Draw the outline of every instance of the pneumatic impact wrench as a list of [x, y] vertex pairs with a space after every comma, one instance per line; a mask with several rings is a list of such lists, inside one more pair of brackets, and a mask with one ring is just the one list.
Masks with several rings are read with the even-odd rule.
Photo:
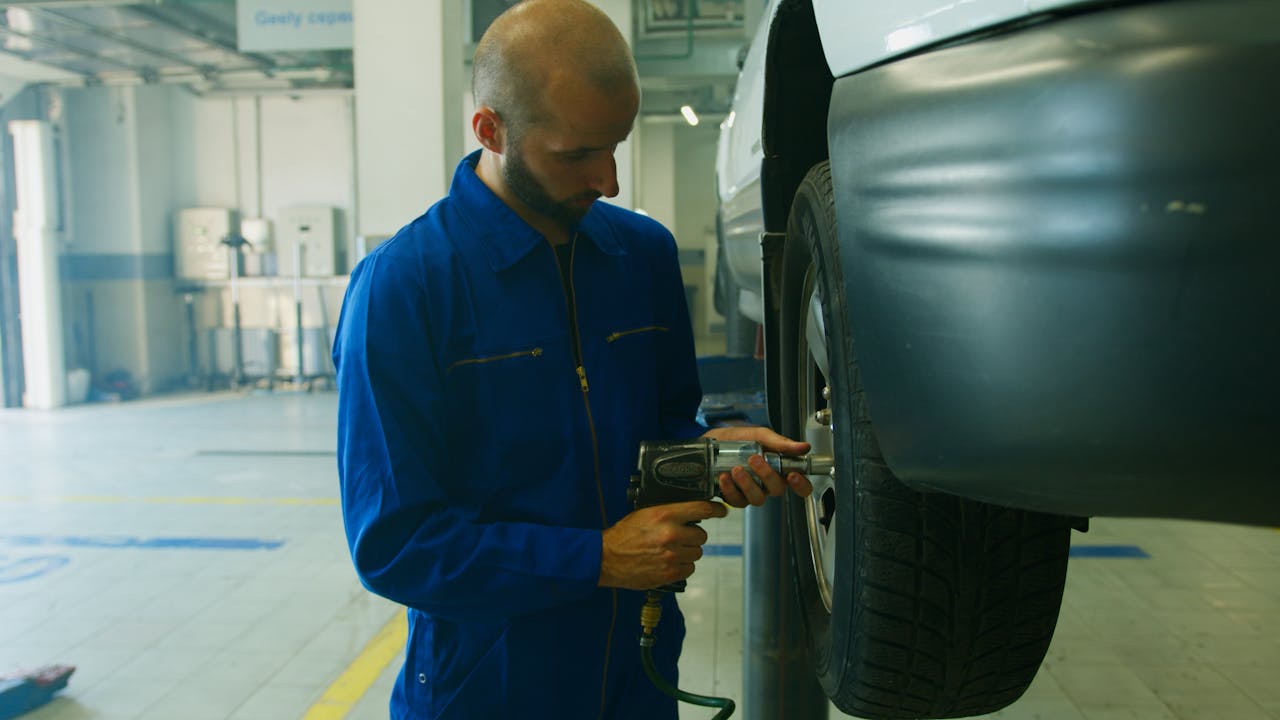
[[[832, 469], [832, 457], [819, 455], [789, 456], [765, 451], [759, 442], [750, 441], [720, 440], [702, 437], [685, 441], [641, 443], [636, 473], [630, 479], [628, 498], [635, 509], [669, 503], [712, 499], [721, 495], [718, 478], [739, 465], [749, 471], [748, 459], [753, 455], [761, 455], [776, 473], [785, 478], [793, 471], [807, 476], [826, 474]], [[685, 581], [681, 580], [658, 589], [677, 592], [685, 590]]]
[[[705, 438], [675, 442], [641, 442], [636, 473], [630, 479], [628, 498], [635, 509], [669, 503], [712, 499], [721, 495], [718, 478], [738, 466], [751, 470], [747, 460], [753, 455], [761, 455], [776, 473], [784, 478], [793, 471], [806, 475], [826, 474], [833, 469], [832, 457], [818, 455], [788, 456], [766, 451], [758, 442], [720, 440]], [[671, 686], [658, 673], [652, 659], [652, 647], [657, 642], [654, 632], [660, 619], [662, 592], [682, 592], [686, 586], [685, 579], [649, 591], [641, 613], [642, 633], [639, 640], [646, 674], [661, 691], [681, 701], [706, 707], [721, 708], [712, 720], [722, 720], [734, 713], [735, 705], [732, 699], [692, 694]]]

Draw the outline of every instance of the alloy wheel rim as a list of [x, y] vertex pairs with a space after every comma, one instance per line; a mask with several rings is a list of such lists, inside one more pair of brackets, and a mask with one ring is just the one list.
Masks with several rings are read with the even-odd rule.
[[[805, 319], [800, 341], [797, 385], [799, 389], [800, 417], [805, 418], [805, 440], [810, 443], [812, 453], [833, 457], [833, 420], [829, 414], [830, 403], [823, 395], [829, 394], [828, 338], [825, 329], [822, 293], [815, 281], [815, 273], [812, 265], [805, 278], [801, 297], [805, 299]], [[809, 476], [814, 491], [804, 502], [810, 558], [819, 594], [828, 612], [833, 608], [833, 584], [836, 570], [837, 526], [835, 513], [837, 506], [836, 469], [829, 474]], [[819, 420], [819, 410], [828, 410], [824, 422]]]

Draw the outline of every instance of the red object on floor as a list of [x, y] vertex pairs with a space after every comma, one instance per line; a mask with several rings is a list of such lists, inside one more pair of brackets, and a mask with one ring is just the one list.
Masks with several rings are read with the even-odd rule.
[[74, 666], [54, 665], [4, 676], [0, 676], [0, 720], [10, 720], [49, 702], [56, 692], [66, 687], [69, 677], [75, 670]]

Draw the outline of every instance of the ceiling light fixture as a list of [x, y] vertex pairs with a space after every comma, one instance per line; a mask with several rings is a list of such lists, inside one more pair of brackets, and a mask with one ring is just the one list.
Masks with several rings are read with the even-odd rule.
[[699, 118], [692, 107], [688, 105], [683, 105], [680, 109], [681, 114], [690, 126], [697, 126], [699, 122]]

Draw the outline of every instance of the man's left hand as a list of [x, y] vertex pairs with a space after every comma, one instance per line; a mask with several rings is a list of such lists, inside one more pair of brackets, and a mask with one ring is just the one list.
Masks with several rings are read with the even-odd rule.
[[[813, 489], [808, 477], [794, 471], [784, 479], [778, 475], [761, 455], [753, 455], [748, 460], [751, 472], [740, 466], [720, 475], [719, 484], [724, 502], [732, 507], [743, 508], [749, 504], [757, 506], [763, 505], [767, 496], [782, 496], [788, 488], [801, 497], [808, 497]], [[802, 455], [810, 450], [809, 443], [790, 439], [767, 428], [758, 426], [733, 426], [710, 429], [703, 436], [719, 440], [741, 440], [758, 442], [765, 450], [793, 456]], [[759, 483], [751, 477], [752, 472], [759, 479]]]

